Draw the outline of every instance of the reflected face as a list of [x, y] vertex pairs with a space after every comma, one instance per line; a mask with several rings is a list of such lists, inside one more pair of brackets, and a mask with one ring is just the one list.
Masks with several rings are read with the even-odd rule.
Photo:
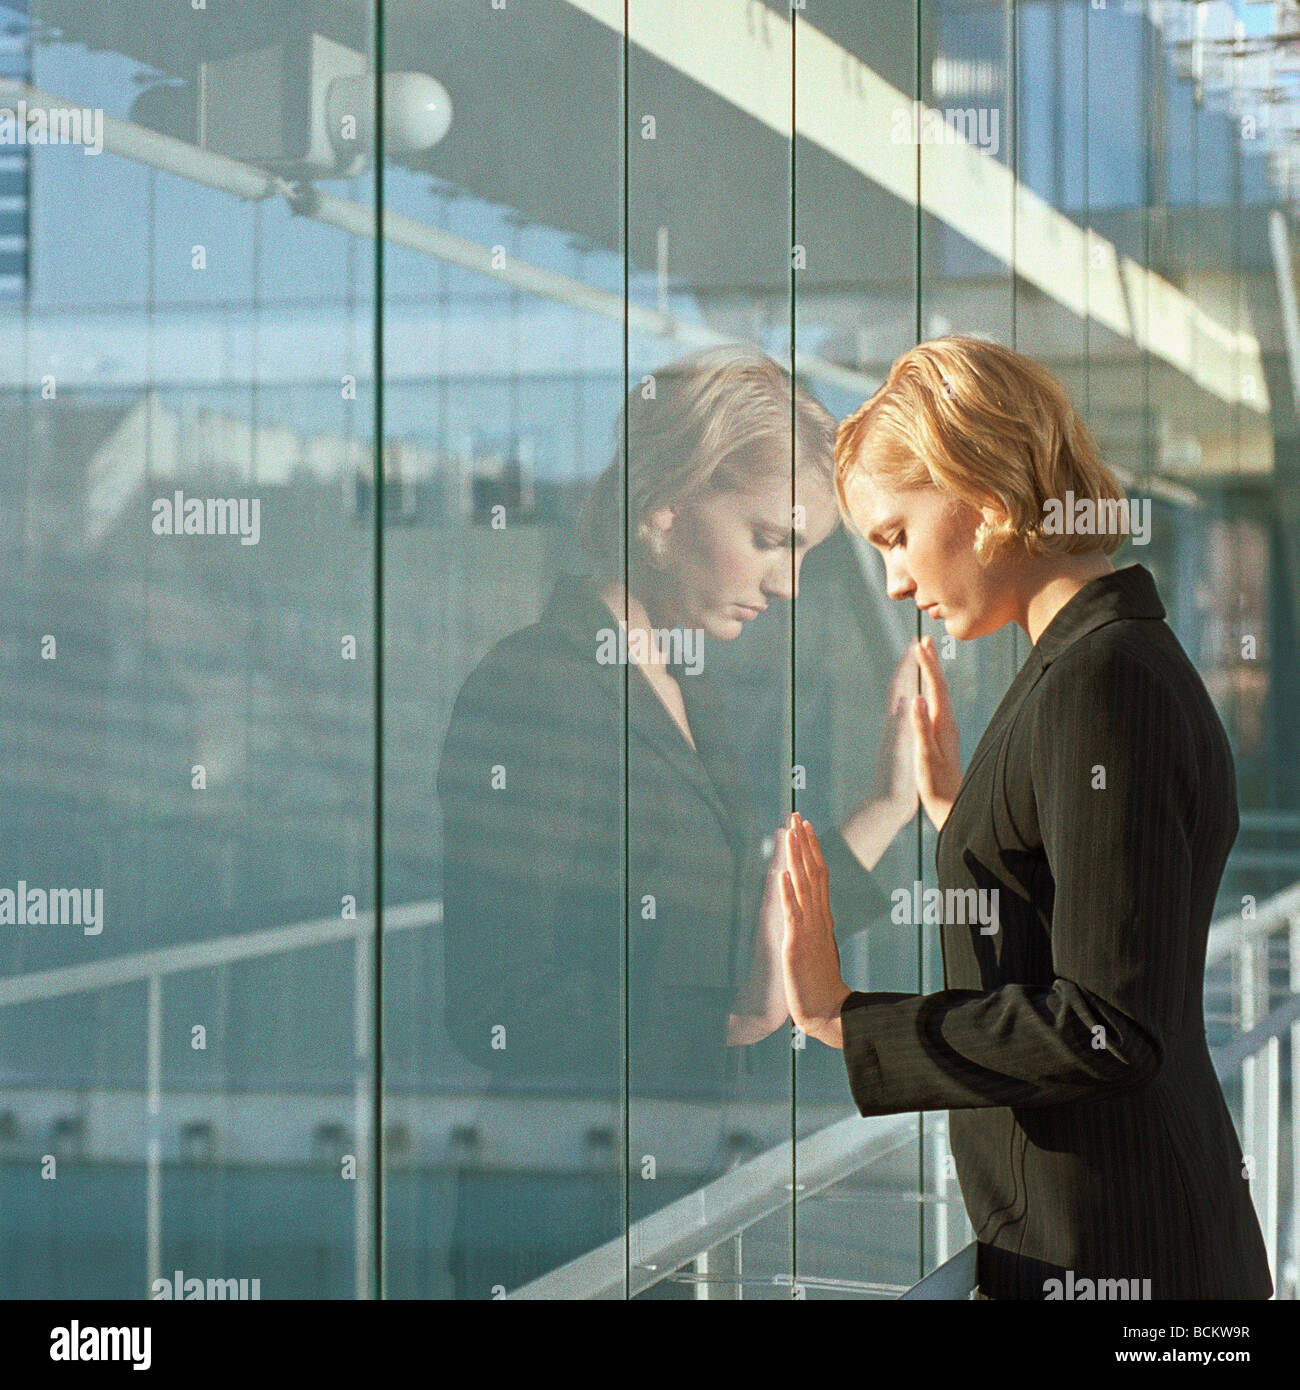
[[981, 522], [997, 515], [993, 508], [975, 508], [932, 487], [889, 491], [862, 470], [846, 488], [846, 497], [853, 522], [883, 556], [888, 596], [897, 600], [910, 599], [930, 616], [945, 623], [948, 634], [960, 640], [970, 640], [996, 631], [1015, 618], [1009, 561], [994, 556], [987, 565], [980, 563], [974, 551], [974, 535]]
[[796, 531], [791, 549], [791, 487], [788, 472], [763, 472], [746, 489], [710, 492], [671, 509], [666, 507], [649, 518], [653, 524], [667, 526], [663, 568], [653, 574], [654, 591], [644, 601], [658, 622], [702, 629], [713, 640], [731, 641], [776, 598], [792, 599], [797, 592], [799, 572], [806, 552], [826, 539], [840, 520], [831, 483], [798, 484], [793, 502], [803, 508], [803, 527]]

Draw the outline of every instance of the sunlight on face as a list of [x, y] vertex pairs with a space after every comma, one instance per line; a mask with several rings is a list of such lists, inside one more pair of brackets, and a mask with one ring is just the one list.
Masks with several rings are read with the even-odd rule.
[[975, 508], [930, 486], [893, 492], [878, 484], [866, 471], [860, 471], [846, 487], [846, 497], [853, 522], [881, 554], [885, 565], [886, 591], [895, 600], [911, 599], [932, 617], [945, 623], [948, 634], [960, 640], [971, 640], [997, 630], [1015, 617], [1006, 585], [1006, 566], [996, 560], [982, 566], [972, 546], [976, 529], [989, 511]]
[[768, 471], [746, 489], [709, 492], [676, 508], [668, 528], [664, 568], [657, 573], [655, 593], [646, 600], [658, 612], [660, 621], [701, 628], [715, 640], [733, 640], [774, 598], [793, 599], [804, 555], [829, 535], [840, 520], [831, 484], [799, 483], [793, 502], [802, 507], [804, 524], [791, 550], [791, 486], [788, 473]]

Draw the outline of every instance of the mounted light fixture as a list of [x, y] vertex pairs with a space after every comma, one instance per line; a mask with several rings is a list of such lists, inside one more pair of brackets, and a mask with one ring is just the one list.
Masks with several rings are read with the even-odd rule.
[[[130, 113], [135, 122], [208, 151], [262, 167], [293, 181], [355, 177], [375, 154], [376, 79], [364, 55], [315, 33], [302, 33], [262, 48], [201, 61], [192, 84], [160, 84], [140, 93]], [[384, 150], [387, 155], [410, 154], [435, 147], [449, 131], [453, 112], [451, 99], [443, 85], [427, 73], [397, 72], [383, 75]]]

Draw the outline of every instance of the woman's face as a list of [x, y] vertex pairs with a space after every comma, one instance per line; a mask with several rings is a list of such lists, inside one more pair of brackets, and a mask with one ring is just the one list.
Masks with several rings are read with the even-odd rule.
[[981, 522], [998, 516], [995, 508], [975, 508], [930, 486], [892, 492], [861, 470], [845, 488], [852, 521], [884, 557], [888, 595], [895, 599], [911, 599], [930, 616], [945, 623], [949, 636], [967, 641], [994, 632], [1015, 619], [1016, 610], [1011, 582], [1012, 560], [997, 555], [982, 565], [974, 552], [974, 535]]
[[806, 552], [826, 539], [840, 519], [830, 482], [798, 483], [793, 502], [803, 509], [791, 551], [791, 484], [788, 472], [762, 471], [742, 490], [714, 491], [672, 508], [664, 508], [649, 517], [651, 524], [666, 527], [663, 567], [652, 572], [649, 582], [653, 587], [643, 600], [655, 624], [700, 628], [713, 640], [732, 641], [774, 598], [791, 599], [797, 592], [799, 570]]

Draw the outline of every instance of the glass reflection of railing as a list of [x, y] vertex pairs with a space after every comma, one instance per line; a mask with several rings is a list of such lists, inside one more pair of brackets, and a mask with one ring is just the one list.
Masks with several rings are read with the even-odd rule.
[[[714, 1182], [631, 1226], [627, 1240], [614, 1240], [519, 1289], [513, 1297], [572, 1299], [633, 1297], [670, 1276], [694, 1283], [699, 1298], [741, 1298], [747, 1284], [775, 1282], [745, 1278], [743, 1234], [796, 1199], [802, 1203], [915, 1139], [917, 1122], [911, 1114], [867, 1119], [849, 1117], [791, 1145], [782, 1144], [741, 1165]], [[1300, 1210], [1294, 1200], [1295, 1175], [1300, 1172], [1300, 1134], [1293, 1125], [1296, 1067], [1300, 1054], [1300, 886], [1299, 882], [1259, 907], [1253, 919], [1225, 918], [1212, 925], [1207, 946], [1207, 1001], [1226, 988], [1231, 998], [1232, 1036], [1211, 1051], [1215, 1068], [1231, 1098], [1240, 1077], [1240, 1101], [1233, 1115], [1251, 1171], [1251, 1187], [1279, 1300], [1297, 1298], [1297, 1254], [1300, 1250]], [[965, 1299], [974, 1291], [974, 1245], [968, 1245], [950, 1258], [939, 1257], [935, 1270], [900, 1296], [915, 1299]], [[891, 1293], [887, 1286], [870, 1281], [822, 1280], [812, 1274], [781, 1278], [794, 1297], [820, 1287], [879, 1297]], [[1291, 1142], [1289, 1214], [1280, 1202], [1282, 1127], [1286, 1123]], [[944, 1207], [957, 1198], [943, 1189], [918, 1195], [940, 1215], [933, 1227], [945, 1230]], [[1286, 1115], [1282, 1108], [1282, 1035], [1290, 1029], [1290, 1079]], [[1273, 984], [1275, 952], [1285, 959], [1286, 983]], [[1279, 1246], [1290, 1245], [1285, 1269], [1278, 1269]]]
[[[374, 1249], [372, 1223], [374, 1174], [370, 1156], [374, 1096], [372, 1059], [375, 994], [373, 983], [374, 912], [358, 912], [354, 919], [327, 917], [83, 964], [26, 973], [0, 979], [0, 1007], [35, 1003], [133, 983], [145, 984], [145, 1186], [147, 1288], [161, 1277], [163, 1153], [159, 1122], [162, 1090], [163, 982], [169, 976], [354, 940], [354, 1136], [357, 1162], [353, 1204], [354, 1218], [355, 1289], [359, 1298], [369, 1290]], [[441, 924], [441, 901], [427, 900], [384, 909], [384, 934]]]
[[[741, 1298], [747, 1283], [788, 1288], [792, 1297], [818, 1290], [869, 1297], [962, 1298], [974, 1288], [974, 1246], [948, 1256], [949, 1208], [961, 1205], [954, 1184], [942, 1179], [943, 1162], [926, 1164], [935, 1187], [910, 1196], [936, 1213], [928, 1234], [933, 1273], [909, 1289], [877, 1280], [821, 1278], [814, 1273], [757, 1278], [745, 1275], [744, 1235], [759, 1223], [832, 1189], [911, 1145], [919, 1137], [915, 1114], [864, 1119], [852, 1115], [797, 1141], [770, 1149], [631, 1226], [628, 1233], [514, 1291], [512, 1297], [581, 1299], [635, 1297], [668, 1278], [693, 1283], [697, 1298]], [[1294, 1200], [1294, 1178], [1300, 1170], [1300, 1137], [1293, 1122], [1297, 1059], [1300, 1055], [1300, 888], [1299, 882], [1260, 906], [1253, 918], [1223, 918], [1211, 928], [1207, 950], [1207, 1003], [1228, 1036], [1211, 1050], [1252, 1169], [1251, 1187], [1279, 1298], [1296, 1298], [1300, 1213]], [[162, 1091], [163, 980], [171, 975], [352, 940], [354, 944], [355, 1134], [358, 1168], [354, 1205], [357, 1294], [367, 1290], [373, 1253], [373, 1170], [368, 1160], [373, 1103], [373, 913], [359, 913], [355, 920], [324, 918], [91, 963], [22, 974], [0, 980], [0, 1007], [34, 1003], [132, 983], [144, 983], [147, 1264], [151, 1285], [161, 1265], [161, 1141], [157, 1122]], [[385, 909], [384, 934], [441, 925], [441, 903], [432, 899]], [[1290, 1079], [1284, 1108], [1282, 1036], [1290, 1030]], [[1290, 1132], [1289, 1186], [1283, 1193], [1283, 1128]], [[937, 1139], [936, 1158], [945, 1150], [941, 1127], [926, 1139]], [[1286, 1266], [1279, 1268], [1279, 1251], [1287, 1248]]]

